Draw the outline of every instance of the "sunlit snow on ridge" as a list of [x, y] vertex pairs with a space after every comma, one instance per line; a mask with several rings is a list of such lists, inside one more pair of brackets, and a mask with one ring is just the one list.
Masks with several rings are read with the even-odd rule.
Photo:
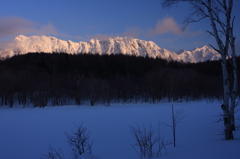
[[105, 54], [119, 54], [139, 56], [154, 58], [172, 59], [173, 60], [193, 63], [197, 62], [201, 62], [209, 60], [216, 60], [220, 59], [220, 55], [214, 50], [206, 46], [189, 51], [183, 50], [179, 53], [172, 52], [166, 49], [160, 47], [151, 41], [147, 41], [133, 38], [129, 37], [120, 37], [110, 38], [103, 40], [92, 39], [87, 42], [79, 41], [81, 42], [73, 42], [70, 40], [66, 41], [53, 37], [49, 37], [44, 35], [40, 36], [29, 36], [19, 35], [12, 41], [13, 45], [6, 49], [0, 50], [0, 57], [11, 57], [18, 54], [25, 54], [31, 52], [42, 52], [46, 53], [61, 52], [72, 54], [87, 53], [104, 55]]

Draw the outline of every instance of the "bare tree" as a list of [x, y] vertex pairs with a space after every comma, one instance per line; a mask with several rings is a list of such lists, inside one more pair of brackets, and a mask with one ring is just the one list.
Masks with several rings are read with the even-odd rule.
[[[163, 139], [165, 138], [160, 136], [160, 122], [158, 126], [158, 132], [156, 136], [155, 133], [151, 126], [147, 129], [146, 127], [140, 128], [139, 125], [134, 126], [130, 126], [131, 132], [134, 137], [136, 141], [136, 143], [132, 145], [135, 150], [137, 153], [140, 159], [148, 157], [149, 158], [155, 157], [159, 157], [161, 155], [163, 148], [167, 154], [166, 146], [172, 144], [172, 142], [170, 141], [166, 141]], [[138, 150], [134, 147], [138, 147], [140, 151], [136, 151]]]
[[78, 158], [78, 156], [84, 154], [82, 153], [87, 153], [91, 154], [92, 152], [92, 146], [93, 142], [91, 141], [90, 140], [90, 133], [89, 133], [87, 128], [82, 125], [84, 124], [79, 124], [81, 125], [75, 125], [76, 127], [76, 131], [72, 131], [72, 134], [65, 133], [67, 138], [68, 143], [72, 150], [72, 152], [75, 158]]
[[[91, 154], [92, 152], [92, 147], [93, 141], [90, 141], [90, 134], [87, 128], [82, 125], [84, 124], [79, 124], [81, 125], [75, 125], [77, 129], [70, 134], [69, 134], [65, 132], [65, 134], [67, 138], [67, 143], [68, 141], [70, 148], [71, 146], [72, 153], [74, 158], [76, 159], [81, 155], [85, 153], [87, 153]], [[50, 145], [48, 151], [48, 153], [43, 155], [45, 159], [65, 159], [63, 152], [60, 148], [58, 150], [54, 148]]]
[[82, 85], [82, 79], [84, 78], [84, 74], [79, 72], [76, 69], [73, 74], [69, 75], [69, 83], [70, 85], [74, 85], [75, 91], [75, 97], [74, 97], [76, 101], [77, 106], [78, 105], [81, 105], [82, 97], [83, 88]]
[[172, 125], [169, 125], [164, 123], [164, 125], [171, 127], [173, 132], [173, 139], [174, 147], [176, 147], [176, 132], [177, 124], [185, 117], [187, 116], [183, 114], [183, 110], [179, 109], [175, 111], [173, 105], [172, 106], [172, 112], [171, 116], [172, 120]]
[[47, 154], [45, 155], [44, 156], [45, 159], [65, 159], [65, 158], [61, 149], [58, 150], [54, 149], [50, 144], [49, 149], [49, 150]]
[[[233, 33], [234, 21], [235, 17], [232, 17], [233, 0], [163, 0], [162, 5], [164, 7], [170, 7], [175, 4], [186, 1], [193, 7], [193, 12], [188, 15], [185, 20], [185, 24], [184, 28], [188, 26], [191, 23], [198, 22], [204, 19], [208, 19], [210, 21], [210, 25], [213, 31], [207, 31], [210, 35], [214, 37], [217, 44], [217, 46], [209, 45], [218, 52], [221, 56], [222, 75], [223, 81], [223, 103], [221, 107], [223, 111], [223, 117], [225, 129], [225, 136], [226, 140], [234, 139], [232, 131], [235, 131], [235, 125], [234, 118], [236, 103], [238, 84], [237, 65], [236, 61], [235, 44], [235, 40], [236, 38]], [[231, 68], [229, 71], [227, 61], [230, 61]], [[232, 75], [233, 81], [230, 85], [230, 80], [231, 76]]]

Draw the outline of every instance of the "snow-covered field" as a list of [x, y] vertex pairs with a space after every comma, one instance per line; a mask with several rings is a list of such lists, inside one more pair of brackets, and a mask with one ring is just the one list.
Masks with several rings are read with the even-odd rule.
[[[167, 124], [171, 124], [171, 105], [173, 104], [176, 110], [182, 108], [187, 116], [177, 125], [177, 148], [172, 145], [167, 146], [168, 153], [160, 156], [160, 158], [169, 159], [240, 159], [240, 136], [238, 130], [235, 136], [235, 140], [229, 141], [222, 140], [225, 138], [221, 135], [223, 128], [223, 122], [215, 123], [219, 119], [218, 115], [221, 114], [220, 103], [218, 102], [211, 103], [201, 102], [191, 102], [187, 103], [176, 103], [138, 104], [113, 104], [109, 106], [100, 105], [91, 107], [87, 105], [83, 106], [67, 106], [57, 107], [35, 108], [12, 108], [0, 107], [0, 159], [41, 159], [48, 151], [49, 145], [57, 149], [62, 148], [66, 159], [70, 159], [72, 156], [64, 132], [71, 133], [71, 130], [75, 130], [75, 124], [79, 124], [84, 123], [91, 133], [91, 137], [94, 141], [93, 146], [93, 154], [96, 159], [138, 159], [139, 157], [131, 145], [136, 143], [130, 131], [129, 125], [139, 124], [140, 126], [144, 125], [147, 127], [152, 124], [152, 128], [157, 131], [157, 126], [159, 122], [163, 122]], [[171, 128], [161, 124], [161, 135], [166, 139], [172, 140], [172, 132]], [[240, 122], [236, 120], [236, 124], [239, 126]], [[238, 113], [236, 117], [240, 116]]]

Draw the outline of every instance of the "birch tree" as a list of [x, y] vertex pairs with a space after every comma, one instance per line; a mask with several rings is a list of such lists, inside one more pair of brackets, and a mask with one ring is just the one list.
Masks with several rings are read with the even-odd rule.
[[[182, 2], [186, 2], [190, 4], [193, 8], [193, 12], [188, 15], [185, 20], [185, 24], [184, 29], [191, 23], [199, 22], [207, 18], [212, 29], [207, 31], [211, 36], [213, 36], [217, 44], [216, 46], [209, 44], [212, 48], [218, 52], [221, 56], [222, 77], [223, 81], [223, 102], [221, 106], [223, 112], [222, 116], [223, 116], [224, 125], [225, 129], [224, 131], [226, 140], [234, 139], [233, 135], [233, 131], [235, 131], [235, 122], [234, 115], [235, 111], [237, 94], [238, 84], [237, 65], [236, 61], [235, 40], [236, 38], [233, 31], [234, 27], [234, 22], [235, 16], [232, 17], [233, 0], [162, 0], [162, 6], [165, 8], [170, 7], [178, 3]], [[230, 81], [231, 77], [234, 79]]]

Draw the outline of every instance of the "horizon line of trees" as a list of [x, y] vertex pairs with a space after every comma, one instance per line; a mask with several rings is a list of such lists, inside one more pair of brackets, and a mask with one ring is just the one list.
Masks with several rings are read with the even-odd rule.
[[[149, 102], [153, 103], [165, 100], [170, 101], [189, 101], [205, 99], [222, 99], [222, 86], [221, 65], [220, 61], [210, 61], [198, 63], [186, 63], [156, 58], [130, 56], [121, 54], [115, 55], [72, 54], [60, 53], [29, 53], [24, 55], [17, 55], [0, 61], [0, 105], [7, 105], [12, 108], [16, 104], [26, 106], [32, 105], [35, 107], [44, 107], [48, 105], [67, 105], [68, 103], [80, 105], [84, 102], [89, 101], [92, 106], [98, 103], [103, 103], [108, 105], [114, 102]], [[236, 60], [240, 60], [239, 56]]]

